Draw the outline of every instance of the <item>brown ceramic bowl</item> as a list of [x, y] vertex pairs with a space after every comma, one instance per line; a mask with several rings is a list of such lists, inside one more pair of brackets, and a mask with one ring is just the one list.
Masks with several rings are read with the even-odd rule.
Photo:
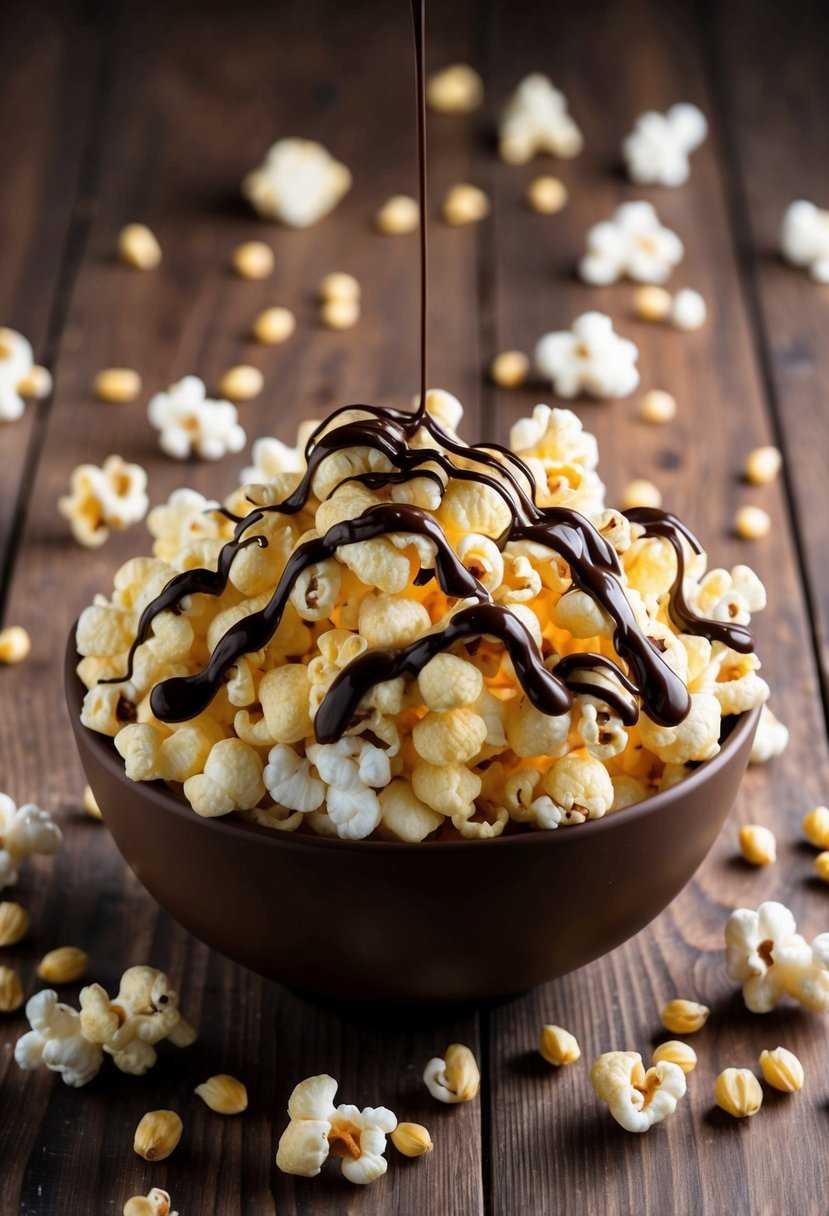
[[162, 783], [135, 783], [126, 778], [122, 762], [110, 739], [84, 728], [79, 719], [83, 689], [74, 671], [78, 658], [71, 638], [66, 659], [66, 686], [70, 715], [85, 772], [116, 844], [143, 884], [177, 921], [211, 947], [259, 973], [302, 991], [343, 1000], [468, 1001], [517, 993], [586, 964], [632, 936], [663, 910], [692, 876], [713, 843], [731, 807], [746, 766], [760, 710], [731, 721], [721, 752], [675, 787], [604, 819], [551, 832], [532, 832], [480, 842], [426, 843], [351, 841], [280, 833], [231, 818], [203, 819]]

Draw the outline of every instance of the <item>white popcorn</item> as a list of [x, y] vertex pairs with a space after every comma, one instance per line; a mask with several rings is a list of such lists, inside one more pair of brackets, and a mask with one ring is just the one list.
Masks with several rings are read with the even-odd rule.
[[205, 459], [218, 460], [228, 452], [238, 452], [244, 447], [246, 440], [245, 432], [239, 423], [236, 407], [227, 401], [217, 401], [207, 398], [204, 382], [195, 376], [187, 376], [166, 391], [156, 394], [148, 403], [148, 418], [153, 427], [160, 432], [159, 445], [168, 456], [183, 460], [194, 452]]
[[685, 288], [681, 290], [673, 297], [668, 316], [668, 320], [674, 328], [688, 332], [695, 331], [703, 326], [707, 318], [707, 309], [704, 299], [700, 293], [692, 289]]
[[808, 268], [811, 278], [820, 283], [829, 283], [829, 210], [824, 210], [805, 200], [799, 200], [790, 204], [783, 218], [780, 238], [782, 255], [793, 265]]
[[761, 709], [761, 713], [750, 755], [750, 764], [761, 764], [781, 754], [789, 743], [789, 732], [787, 727], [780, 721], [775, 716], [768, 706], [764, 704]]
[[635, 281], [652, 284], [665, 282], [684, 255], [683, 244], [676, 234], [661, 224], [653, 206], [646, 201], [627, 202], [618, 207], [612, 219], [598, 223], [589, 229], [587, 236], [587, 253], [579, 265], [579, 273], [585, 282], [595, 285], [612, 284], [625, 275]]
[[279, 743], [271, 749], [263, 775], [265, 786], [276, 803], [290, 810], [306, 813], [320, 808], [325, 798], [325, 786], [322, 780], [313, 776], [309, 760], [299, 755], [293, 748]]
[[645, 1072], [640, 1053], [616, 1051], [600, 1055], [591, 1069], [591, 1080], [599, 1098], [606, 1102], [613, 1118], [627, 1131], [642, 1133], [672, 1114], [686, 1091], [685, 1075], [679, 1066], [668, 1061], [660, 1061]]
[[184, 547], [196, 540], [218, 537], [221, 532], [222, 516], [210, 508], [218, 508], [219, 504], [216, 500], [209, 500], [197, 491], [184, 487], [174, 490], [167, 502], [152, 509], [147, 517], [147, 528], [154, 538], [153, 555], [166, 561], [173, 561]]
[[110, 455], [101, 467], [91, 464], [81, 464], [73, 470], [70, 481], [70, 494], [58, 499], [58, 508], [62, 516], [69, 521], [74, 538], [85, 547], [96, 548], [105, 542], [111, 529], [120, 530], [144, 518], [149, 504], [146, 492], [147, 473], [140, 465], [127, 463], [119, 455]]
[[385, 787], [391, 779], [388, 753], [364, 739], [353, 736], [345, 736], [332, 744], [308, 744], [306, 754], [327, 786], [326, 805], [330, 819], [336, 826], [338, 836], [347, 839], [363, 839], [380, 824], [381, 808], [375, 789]]
[[83, 988], [80, 994], [80, 1025], [82, 1033], [90, 1043], [100, 1044], [103, 1051], [112, 1056], [114, 1063], [122, 1072], [133, 1075], [142, 1075], [155, 1064], [157, 1057], [154, 1045], [166, 1038], [179, 1047], [190, 1046], [195, 1039], [197, 1033], [182, 1016], [178, 1007], [178, 997], [165, 973], [150, 966], [138, 965], [123, 972], [116, 997], [111, 1001], [105, 989], [97, 983]]
[[583, 136], [569, 113], [566, 98], [544, 74], [532, 73], [522, 80], [504, 110], [499, 125], [499, 148], [501, 157], [510, 164], [524, 164], [541, 152], [568, 158], [575, 156], [583, 149]]
[[331, 1150], [341, 1158], [343, 1175], [352, 1183], [365, 1184], [385, 1174], [387, 1167], [385, 1156], [386, 1138], [397, 1126], [396, 1116], [385, 1107], [360, 1109], [352, 1105], [333, 1106], [338, 1084], [331, 1076], [323, 1074], [300, 1082], [293, 1091], [288, 1106], [290, 1122], [280, 1138], [276, 1158], [277, 1167], [285, 1173], [307, 1177], [317, 1177]]
[[739, 909], [732, 913], [725, 926], [726, 963], [729, 976], [741, 984], [746, 1007], [754, 1013], [766, 1013], [775, 1007], [785, 993], [814, 1012], [829, 1013], [829, 933], [820, 934], [809, 944], [796, 930], [796, 923], [790, 910], [780, 903], [767, 900], [754, 912], [748, 909]]
[[34, 365], [32, 347], [23, 335], [9, 328], [0, 327], [0, 421], [17, 421], [23, 414], [25, 406], [20, 390], [21, 386], [31, 374]]
[[330, 212], [348, 191], [352, 183], [352, 175], [345, 165], [336, 161], [322, 145], [312, 140], [296, 138], [287, 138], [278, 141], [270, 148], [262, 165], [247, 175], [242, 184], [242, 192], [260, 214], [266, 218], [278, 220], [292, 227], [303, 228], [314, 224]]
[[79, 1013], [67, 1005], [60, 1003], [55, 990], [45, 989], [32, 996], [26, 1006], [26, 1015], [32, 1029], [18, 1040], [15, 1046], [15, 1059], [20, 1068], [27, 1070], [44, 1068], [60, 1073], [64, 1082], [73, 1087], [83, 1086], [98, 1073], [103, 1059], [103, 1049], [99, 1044], [88, 1041], [81, 1032]]
[[671, 107], [666, 114], [649, 111], [637, 117], [633, 130], [623, 141], [623, 154], [631, 180], [641, 184], [655, 184], [675, 187], [685, 183], [689, 176], [689, 155], [703, 143], [708, 133], [708, 125], [704, 115], [696, 106], [688, 103], [680, 103]]
[[62, 833], [46, 811], [33, 804], [26, 804], [18, 807], [6, 793], [0, 793], [0, 890], [15, 883], [18, 877], [18, 867], [21, 861], [32, 854], [54, 854], [59, 849], [62, 839]]
[[615, 334], [610, 317], [594, 310], [580, 315], [574, 322], [571, 330], [547, 333], [539, 341], [535, 350], [535, 362], [541, 374], [552, 381], [554, 391], [561, 397], [572, 398], [582, 392], [601, 398], [614, 398], [626, 396], [636, 388], [640, 378], [635, 364], [639, 354], [636, 344]]

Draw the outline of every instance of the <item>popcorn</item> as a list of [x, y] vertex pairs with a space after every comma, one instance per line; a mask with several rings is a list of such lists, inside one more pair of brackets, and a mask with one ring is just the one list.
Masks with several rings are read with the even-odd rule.
[[700, 293], [692, 289], [685, 288], [676, 293], [672, 301], [668, 319], [674, 328], [688, 332], [695, 331], [703, 326], [707, 318], [707, 308], [704, 300]]
[[673, 1114], [686, 1091], [685, 1075], [681, 1068], [666, 1060], [660, 1061], [645, 1072], [640, 1053], [628, 1051], [612, 1051], [599, 1056], [591, 1070], [591, 1080], [599, 1098], [607, 1104], [614, 1119], [627, 1131], [641, 1133]]
[[62, 833], [47, 812], [30, 803], [18, 807], [7, 794], [0, 792], [0, 890], [15, 883], [18, 878], [18, 867], [25, 858], [34, 854], [50, 855], [57, 852], [62, 842]]
[[114, 1064], [123, 1072], [140, 1076], [155, 1064], [157, 1057], [154, 1045], [166, 1038], [179, 1047], [189, 1046], [195, 1039], [196, 1033], [179, 1012], [177, 994], [172, 988], [167, 974], [148, 966], [133, 966], [122, 974], [118, 995], [111, 1001], [105, 989], [99, 984], [88, 985], [80, 993], [79, 1029], [85, 1040], [112, 1056]]
[[768, 900], [755, 911], [740, 909], [731, 914], [726, 925], [726, 963], [729, 976], [741, 984], [746, 1007], [754, 1013], [766, 1013], [775, 1007], [785, 993], [815, 1012], [829, 1012], [829, 934], [821, 934], [809, 945], [797, 931], [793, 915], [783, 904]]
[[777, 719], [765, 703], [761, 709], [761, 713], [750, 755], [750, 763], [755, 764], [765, 763], [783, 752], [788, 744], [789, 738], [789, 732], [787, 727]]
[[25, 1070], [44, 1068], [60, 1073], [65, 1084], [79, 1088], [92, 1080], [99, 1070], [104, 1059], [101, 1045], [88, 1039], [82, 1034], [80, 1014], [66, 1005], [59, 1003], [57, 993], [48, 988], [31, 997], [26, 1006], [26, 1016], [32, 1029], [18, 1040], [15, 1046], [15, 1059], [19, 1067]]
[[232, 401], [248, 401], [258, 397], [264, 386], [264, 376], [260, 370], [250, 365], [237, 365], [228, 369], [221, 378], [219, 385], [219, 391], [222, 396]]
[[233, 269], [239, 277], [249, 280], [257, 281], [266, 279], [273, 273], [275, 262], [273, 250], [268, 244], [262, 241], [249, 241], [241, 244], [235, 248], [232, 258]]
[[71, 475], [70, 494], [59, 499], [58, 508], [62, 516], [69, 521], [74, 538], [82, 545], [89, 548], [97, 548], [105, 542], [111, 530], [120, 530], [144, 518], [149, 504], [146, 492], [147, 474], [139, 465], [126, 463], [119, 455], [110, 455], [101, 467], [90, 464], [78, 465]]
[[146, 270], [156, 268], [162, 260], [161, 246], [152, 231], [144, 224], [132, 223], [125, 226], [118, 234], [117, 246], [120, 259], [125, 264], [138, 269]]
[[758, 1080], [750, 1070], [730, 1067], [726, 1069], [718, 1075], [715, 1083], [714, 1096], [716, 1105], [735, 1118], [743, 1118], [752, 1116], [758, 1112], [763, 1102], [763, 1093]]
[[624, 203], [618, 207], [612, 220], [601, 222], [590, 228], [587, 235], [587, 254], [579, 264], [579, 273], [585, 282], [595, 285], [610, 284], [625, 276], [639, 282], [657, 284], [665, 282], [684, 255], [684, 246], [676, 234], [661, 225], [655, 210], [650, 203], [642, 201]]
[[797, 1092], [802, 1088], [804, 1081], [804, 1070], [802, 1064], [794, 1053], [783, 1047], [779, 1046], [775, 1049], [762, 1051], [759, 1061], [763, 1076], [767, 1083], [780, 1092], [791, 1093]]
[[153, 554], [166, 562], [172, 562], [183, 549], [196, 540], [221, 537], [223, 523], [221, 515], [215, 509], [220, 505], [214, 500], [208, 500], [197, 491], [183, 487], [173, 491], [166, 504], [157, 506], [150, 511], [146, 521], [149, 532], [155, 539]]
[[127, 1201], [123, 1210], [123, 1216], [180, 1216], [177, 1212], [171, 1210], [171, 1198], [168, 1192], [154, 1187], [144, 1196], [134, 1196]]
[[480, 1086], [480, 1073], [474, 1055], [468, 1047], [460, 1044], [452, 1044], [446, 1049], [445, 1058], [435, 1057], [428, 1062], [424, 1071], [423, 1079], [431, 1095], [443, 1103], [455, 1104], [472, 1100], [478, 1093]]
[[149, 1161], [163, 1160], [170, 1156], [180, 1141], [183, 1131], [183, 1124], [179, 1115], [171, 1110], [157, 1110], [146, 1113], [139, 1122], [134, 1137], [134, 1150], [137, 1155]]
[[499, 126], [499, 149], [502, 159], [511, 164], [525, 164], [538, 154], [547, 153], [566, 158], [574, 157], [583, 149], [583, 136], [568, 111], [567, 100], [544, 74], [532, 73], [522, 80], [503, 112]]
[[742, 855], [748, 863], [757, 866], [764, 866], [776, 862], [776, 838], [771, 830], [761, 825], [752, 824], [742, 826], [739, 831], [739, 844]]
[[242, 184], [242, 193], [264, 218], [278, 220], [290, 226], [300, 228], [311, 226], [331, 212], [351, 187], [352, 177], [346, 166], [336, 161], [324, 147], [315, 141], [287, 137], [278, 141], [270, 148], [262, 165], [247, 175]]
[[420, 212], [418, 202], [409, 196], [403, 195], [395, 195], [387, 199], [377, 212], [375, 218], [375, 225], [378, 231], [385, 235], [404, 235], [413, 231], [418, 227], [420, 220]]
[[681, 1069], [683, 1073], [688, 1074], [696, 1067], [698, 1060], [696, 1053], [690, 1045], [678, 1040], [668, 1040], [655, 1048], [652, 1054], [652, 1063], [657, 1064], [664, 1061], [674, 1064]]
[[474, 112], [483, 103], [484, 87], [481, 78], [475, 70], [466, 64], [458, 63], [449, 66], [430, 75], [426, 84], [426, 100], [429, 108], [436, 112], [444, 114], [466, 114]]
[[780, 240], [782, 253], [785, 259], [795, 266], [808, 268], [810, 275], [817, 283], [829, 283], [829, 211], [822, 210], [806, 200], [799, 200], [790, 204], [783, 217]]
[[582, 314], [573, 323], [572, 330], [547, 333], [539, 341], [535, 350], [535, 361], [540, 374], [552, 381], [554, 391], [561, 397], [572, 398], [583, 392], [602, 398], [623, 397], [634, 391], [639, 382], [639, 373], [635, 366], [639, 352], [634, 343], [617, 335], [613, 329], [611, 318], [594, 311]]
[[34, 366], [32, 347], [22, 334], [8, 328], [0, 327], [0, 421], [15, 421], [22, 417], [25, 407], [20, 387], [31, 374]]
[[186, 376], [166, 391], [156, 394], [148, 403], [148, 417], [151, 424], [160, 434], [159, 445], [166, 454], [177, 459], [184, 459], [194, 453], [205, 459], [212, 460], [220, 459], [228, 452], [238, 452], [244, 447], [246, 440], [245, 432], [239, 424], [236, 408], [229, 401], [215, 401], [206, 397], [205, 385], [197, 376]]
[[687, 1035], [699, 1031], [706, 1023], [710, 1014], [710, 1009], [705, 1005], [684, 999], [678, 998], [670, 1001], [663, 1007], [660, 1016], [663, 1025], [669, 1032]]
[[383, 1175], [388, 1167], [384, 1155], [386, 1139], [397, 1127], [396, 1116], [385, 1107], [359, 1109], [350, 1105], [333, 1106], [338, 1084], [331, 1076], [324, 1074], [306, 1079], [295, 1087], [288, 1104], [289, 1124], [280, 1137], [276, 1158], [277, 1167], [285, 1173], [308, 1177], [317, 1177], [331, 1152], [342, 1158], [342, 1172], [349, 1181], [359, 1184], [366, 1184]]
[[391, 776], [387, 752], [363, 739], [347, 736], [331, 744], [307, 744], [306, 756], [315, 767], [327, 787], [326, 804], [328, 815], [339, 836], [346, 839], [363, 839], [380, 824], [381, 808], [375, 789], [387, 786]]
[[560, 1066], [572, 1063], [580, 1058], [581, 1052], [579, 1045], [575, 1037], [568, 1031], [554, 1024], [546, 1024], [542, 1028], [539, 1044], [539, 1052], [546, 1061], [555, 1066]]
[[637, 118], [632, 132], [625, 138], [622, 149], [630, 180], [642, 184], [653, 184], [675, 187], [685, 183], [689, 176], [689, 155], [704, 142], [708, 132], [708, 126], [704, 115], [695, 105], [680, 103], [671, 107], [666, 114], [648, 111]]

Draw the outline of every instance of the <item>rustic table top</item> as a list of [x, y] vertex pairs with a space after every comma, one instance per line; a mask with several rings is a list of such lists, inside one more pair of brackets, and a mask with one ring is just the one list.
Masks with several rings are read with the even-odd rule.
[[[35, 643], [26, 662], [0, 671], [0, 789], [54, 811], [66, 838], [58, 857], [30, 861], [13, 893], [33, 914], [29, 937], [1, 954], [35, 992], [37, 960], [56, 944], [78, 944], [90, 953], [89, 975], [111, 989], [125, 966], [148, 960], [170, 972], [200, 1039], [138, 1080], [110, 1070], [78, 1092], [47, 1073], [21, 1073], [11, 1050], [26, 1023], [21, 1009], [0, 1023], [0, 1212], [46, 1216], [119, 1213], [127, 1196], [164, 1185], [183, 1215], [352, 1214], [733, 1213], [823, 1213], [829, 1079], [821, 1019], [791, 1007], [761, 1018], [747, 1014], [723, 968], [722, 929], [730, 909], [775, 897], [792, 907], [808, 937], [828, 927], [827, 896], [799, 834], [800, 817], [829, 791], [826, 723], [829, 512], [825, 511], [829, 426], [829, 293], [776, 257], [779, 217], [793, 197], [827, 200], [828, 46], [818, 3], [701, 5], [629, 0], [614, 5], [436, 3], [430, 17], [429, 64], [472, 61], [486, 78], [487, 104], [474, 117], [430, 119], [432, 206], [459, 179], [479, 183], [494, 201], [490, 219], [462, 230], [433, 223], [432, 380], [466, 402], [465, 435], [504, 438], [509, 424], [540, 400], [540, 389], [495, 390], [482, 372], [497, 350], [525, 347], [590, 306], [606, 310], [640, 347], [643, 388], [668, 388], [680, 401], [675, 422], [651, 428], [637, 419], [638, 398], [576, 407], [598, 439], [611, 503], [631, 476], [652, 478], [670, 506], [706, 539], [714, 564], [752, 563], [770, 590], [756, 633], [776, 712], [792, 729], [789, 751], [766, 768], [749, 772], [732, 817], [693, 882], [647, 930], [600, 961], [504, 1005], [425, 1024], [324, 1012], [215, 955], [166, 917], [122, 861], [105, 828], [82, 813], [83, 780], [61, 696], [61, 656], [71, 621], [128, 555], [147, 549], [137, 528], [88, 553], [76, 547], [55, 507], [75, 465], [117, 452], [147, 467], [153, 504], [183, 483], [219, 498], [233, 487], [243, 459], [181, 465], [160, 455], [143, 407], [150, 393], [193, 371], [213, 386], [227, 365], [252, 361], [266, 374], [264, 397], [240, 409], [250, 438], [273, 432], [290, 441], [297, 421], [353, 399], [407, 404], [417, 384], [417, 237], [385, 238], [372, 231], [372, 213], [389, 194], [416, 189], [408, 4], [326, 4], [101, 5], [65, 2], [7, 7], [0, 42], [0, 320], [25, 332], [55, 376], [55, 394], [0, 431], [0, 567], [4, 624], [24, 623]], [[331, 1169], [313, 1181], [279, 1175], [273, 1161], [289, 1092], [298, 1079], [324, 1070], [339, 1078], [344, 1098], [386, 1105], [431, 1127], [436, 1149], [426, 1161], [393, 1160], [385, 1179], [359, 1190]], [[709, 324], [690, 336], [632, 319], [630, 285], [590, 289], [572, 275], [588, 226], [637, 196], [651, 199], [688, 251], [674, 282], [699, 287], [709, 304]], [[679, 994], [710, 1004], [711, 1021], [693, 1040], [701, 1060], [678, 1115], [643, 1138], [623, 1133], [593, 1096], [585, 1063], [611, 1047], [651, 1052], [663, 1002]], [[238, 182], [279, 133], [318, 137], [354, 170], [354, 188], [331, 218], [303, 233], [259, 222], [240, 201]], [[492, 151], [493, 118], [520, 76], [544, 69], [565, 92], [587, 139], [577, 160], [509, 168]], [[694, 100], [712, 123], [686, 188], [634, 189], [618, 171], [619, 143], [640, 111]], [[807, 1085], [798, 1097], [770, 1094], [756, 1119], [734, 1122], [712, 1106], [713, 1077], [726, 1065], [755, 1066], [760, 1049], [781, 1043], [803, 1059]], [[424, 1062], [452, 1040], [470, 1044], [482, 1063], [480, 1100], [438, 1110], [419, 1080]], [[352, 271], [363, 284], [363, 319], [350, 333], [322, 329], [312, 296], [331, 269]], [[170, 1106], [184, 1113], [186, 1137], [171, 1159], [151, 1166], [132, 1153], [132, 1131], [144, 1110]], [[194, 1083], [219, 1070], [243, 1077], [252, 1097], [246, 1116], [222, 1120], [192, 1096]], [[138, 274], [114, 261], [116, 232], [132, 219], [149, 223], [165, 250], [160, 270]], [[116, 407], [92, 400], [91, 378], [103, 366], [136, 367], [144, 379], [141, 402]], [[259, 236], [272, 242], [278, 267], [269, 282], [240, 282], [227, 267], [235, 244]], [[534, 1053], [541, 1023], [565, 1024], [582, 1041], [582, 1064], [554, 1072]], [[756, 871], [737, 859], [736, 826], [751, 821], [772, 825], [779, 839], [778, 864]], [[559, 174], [570, 190], [570, 206], [553, 218], [531, 214], [523, 199], [528, 181], [544, 168]], [[270, 302], [295, 310], [298, 332], [281, 348], [251, 345], [250, 320]], [[753, 490], [739, 479], [747, 450], [770, 441], [782, 447], [786, 472], [776, 484]], [[734, 538], [729, 525], [737, 505], [754, 501], [772, 513], [772, 534], [753, 545]]]

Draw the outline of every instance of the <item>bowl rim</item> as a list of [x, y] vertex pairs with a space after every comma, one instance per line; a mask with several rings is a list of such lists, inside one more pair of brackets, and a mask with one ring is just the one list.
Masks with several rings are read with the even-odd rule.
[[614, 825], [629, 823], [660, 812], [673, 804], [681, 793], [690, 792], [715, 777], [755, 727], [763, 707], [759, 705], [739, 715], [731, 715], [733, 723], [716, 756], [703, 762], [683, 780], [620, 811], [570, 826], [564, 830], [528, 831], [481, 840], [407, 842], [363, 839], [355, 840], [292, 832], [282, 832], [266, 826], [224, 816], [215, 818], [198, 816], [187, 801], [160, 781], [132, 782], [126, 775], [121, 757], [116, 750], [112, 738], [95, 731], [80, 722], [80, 709], [85, 689], [75, 669], [80, 657], [75, 648], [75, 628], [73, 624], [67, 649], [65, 679], [67, 700], [77, 738], [81, 730], [96, 758], [115, 778], [124, 782], [158, 806], [178, 816], [183, 816], [215, 831], [233, 836], [240, 833], [292, 848], [324, 848], [344, 851], [398, 853], [405, 851], [428, 849], [430, 853], [456, 850], [460, 847], [497, 848], [560, 847], [575, 833], [589, 831], [595, 835], [614, 830]]

